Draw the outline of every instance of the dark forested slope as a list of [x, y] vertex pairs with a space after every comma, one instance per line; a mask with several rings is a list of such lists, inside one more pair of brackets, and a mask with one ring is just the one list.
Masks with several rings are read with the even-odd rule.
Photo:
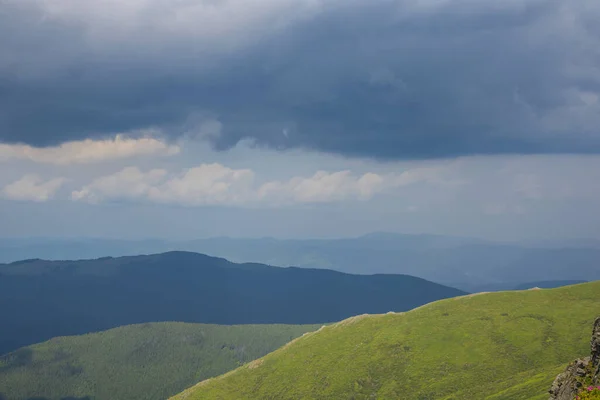
[[338, 321], [357, 314], [407, 310], [435, 300], [465, 294], [458, 290], [406, 275], [352, 275], [323, 269], [280, 268], [257, 264], [234, 264], [226, 260], [194, 253], [170, 252], [165, 254], [78, 261], [53, 261], [31, 260], [0, 266], [0, 354], [57, 336], [81, 334], [136, 323], [167, 321], [198, 322], [220, 324], [279, 323], [294, 324], [308, 324]]
[[132, 325], [92, 334], [56, 338], [46, 342], [26, 347], [0, 357], [0, 399], [11, 400], [35, 399], [40, 400], [84, 399], [95, 400], [162, 400], [181, 391], [200, 380], [224, 373], [242, 364], [260, 357], [308, 331], [316, 330], [320, 326], [272, 325], [256, 325], [228, 326], [176, 323], [169, 322]]

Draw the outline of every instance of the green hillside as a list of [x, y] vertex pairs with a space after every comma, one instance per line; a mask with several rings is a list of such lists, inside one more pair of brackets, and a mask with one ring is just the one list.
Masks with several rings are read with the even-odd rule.
[[122, 327], [98, 333], [67, 337], [59, 337], [46, 342], [19, 349], [0, 358], [0, 400], [23, 400], [27, 399], [46, 400], [72, 399], [99, 400], [162, 400], [203, 379], [221, 374], [249, 361], [265, 355], [305, 332], [316, 329], [320, 326], [265, 325], [226, 326], [178, 323], [151, 323]]
[[245, 399], [444, 399], [448, 400], [479, 399], [548, 399], [547, 392], [555, 376], [573, 359], [589, 353], [589, 340], [594, 319], [600, 314], [600, 281], [555, 289], [489, 293], [438, 301], [408, 312], [354, 317], [307, 334], [293, 343], [221, 377], [205, 381], [175, 397], [176, 400]]

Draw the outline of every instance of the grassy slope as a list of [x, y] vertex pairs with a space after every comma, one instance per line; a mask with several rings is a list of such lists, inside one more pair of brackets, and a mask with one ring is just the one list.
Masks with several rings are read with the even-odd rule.
[[46, 342], [23, 348], [0, 358], [0, 399], [26, 399], [39, 396], [45, 399], [59, 399], [70, 397], [111, 400], [162, 400], [203, 379], [221, 374], [249, 361], [264, 355], [305, 332], [316, 329], [320, 326], [266, 325], [228, 326], [176, 323], [150, 323], [122, 327], [102, 332], [78, 336], [56, 338]]
[[460, 400], [465, 399], [548, 399], [547, 391], [556, 374], [571, 360], [587, 353], [593, 320], [600, 312], [600, 281], [556, 289], [482, 294], [439, 301], [405, 313], [355, 317], [305, 335], [291, 344], [221, 377], [205, 381], [177, 396], [176, 400], [211, 399], [390, 399], [395, 398]]

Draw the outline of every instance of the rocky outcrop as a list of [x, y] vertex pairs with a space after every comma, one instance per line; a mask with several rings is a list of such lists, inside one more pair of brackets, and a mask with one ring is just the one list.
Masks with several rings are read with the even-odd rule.
[[585, 358], [579, 359], [573, 362], [567, 367], [566, 371], [557, 376], [549, 392], [551, 396], [549, 400], [571, 400], [575, 399], [578, 392], [583, 386], [591, 384], [595, 385], [600, 384], [600, 317], [595, 320], [591, 343], [591, 355]]
[[578, 392], [583, 386], [582, 380], [584, 379], [587, 374], [587, 368], [590, 362], [589, 357], [583, 359], [579, 359], [572, 363], [567, 367], [566, 371], [557, 376], [549, 392], [550, 394], [550, 400], [571, 400], [575, 399]]
[[[597, 367], [600, 366], [600, 316], [595, 322], [594, 330], [591, 342], [591, 363]], [[598, 371], [598, 368], [595, 369]]]

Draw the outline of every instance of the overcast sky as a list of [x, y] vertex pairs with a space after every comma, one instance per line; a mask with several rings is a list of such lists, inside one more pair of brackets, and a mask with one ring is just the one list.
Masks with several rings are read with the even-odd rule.
[[135, 238], [150, 237], [183, 238], [214, 236], [339, 237], [381, 231], [468, 235], [495, 239], [600, 238], [600, 2], [594, 0], [7, 0], [0, 1], [0, 236], [86, 236]]

